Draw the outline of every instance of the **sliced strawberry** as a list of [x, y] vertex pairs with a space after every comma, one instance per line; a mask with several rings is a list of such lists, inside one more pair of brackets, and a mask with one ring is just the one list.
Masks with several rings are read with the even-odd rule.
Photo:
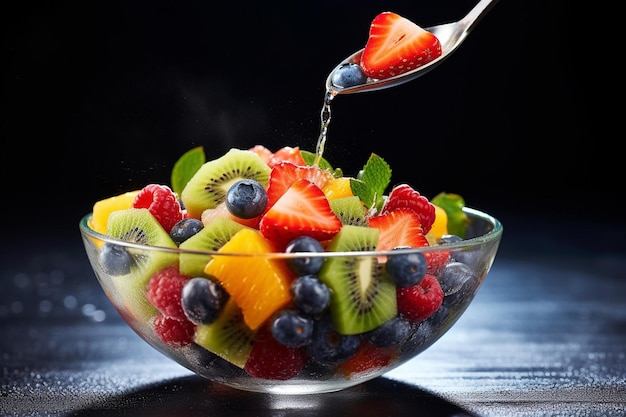
[[301, 154], [299, 147], [292, 147], [286, 146], [274, 152], [274, 153], [268, 162], [268, 166], [272, 167], [277, 164], [283, 162], [290, 162], [296, 165], [301, 166], [305, 166], [306, 164]]
[[429, 232], [435, 220], [435, 206], [424, 196], [407, 184], [401, 184], [394, 187], [390, 193], [386, 202], [381, 211], [382, 214], [401, 208], [409, 208], [413, 210], [418, 214], [424, 235]]
[[284, 161], [277, 164], [272, 168], [268, 182], [268, 199], [267, 208], [269, 209], [284, 193], [293, 183], [300, 179], [307, 179], [322, 189], [331, 182], [333, 176], [329, 171], [321, 169], [316, 166], [300, 166], [288, 161]]
[[365, 342], [360, 345], [356, 353], [350, 358], [338, 366], [348, 380], [349, 379], [375, 372], [386, 367], [399, 355], [396, 347], [379, 347], [375, 346], [370, 343]]
[[[391, 250], [397, 247], [426, 247], [430, 245], [422, 229], [419, 215], [413, 210], [409, 208], [398, 208], [380, 215], [369, 218], [369, 227], [379, 228], [380, 232], [377, 249], [381, 251]], [[449, 251], [440, 251], [424, 252], [428, 264], [427, 273], [433, 274], [437, 274], [449, 259]]]
[[259, 156], [265, 163], [269, 163], [269, 162], [273, 155], [273, 152], [269, 149], [263, 145], [258, 144], [260, 145], [256, 145], [249, 149], [251, 151]]
[[259, 224], [259, 229], [265, 238], [279, 244], [286, 244], [296, 237], [306, 235], [321, 241], [330, 239], [340, 231], [342, 224], [340, 220], [333, 212], [322, 189], [307, 179], [300, 179], [293, 183], [264, 215]]
[[369, 37], [361, 57], [360, 64], [362, 70], [367, 76], [378, 79], [383, 79], [398, 75], [424, 65], [440, 56], [442, 51], [440, 42], [436, 36], [407, 19], [392, 12], [383, 12], [375, 17], [370, 26]]
[[380, 229], [380, 232], [377, 246], [377, 250], [384, 251], [391, 250], [399, 246], [410, 247], [422, 247], [426, 241], [422, 229], [419, 217], [412, 209], [398, 209], [386, 213], [369, 218], [369, 227]]
[[411, 322], [420, 322], [426, 319], [439, 309], [443, 301], [444, 295], [443, 291], [437, 279], [430, 274], [426, 274], [422, 280], [417, 284], [411, 287], [397, 288], [398, 313]]

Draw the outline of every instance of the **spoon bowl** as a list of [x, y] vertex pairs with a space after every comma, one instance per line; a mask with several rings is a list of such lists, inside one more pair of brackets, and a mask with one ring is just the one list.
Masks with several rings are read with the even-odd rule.
[[346, 63], [359, 64], [363, 49], [356, 52], [346, 58], [332, 70], [326, 81], [326, 89], [331, 95], [356, 93], [384, 89], [402, 84], [424, 75], [439, 65], [456, 50], [479, 21], [499, 0], [480, 0], [463, 18], [458, 21], [425, 28], [439, 39], [442, 47], [442, 53], [439, 57], [428, 63], [405, 73], [384, 79], [367, 78], [364, 83], [343, 87], [335, 85], [332, 80], [335, 72]]

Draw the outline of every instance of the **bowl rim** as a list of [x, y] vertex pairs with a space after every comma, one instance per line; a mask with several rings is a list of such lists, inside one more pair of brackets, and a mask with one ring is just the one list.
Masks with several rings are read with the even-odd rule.
[[153, 246], [130, 242], [110, 237], [96, 231], [89, 226], [89, 221], [93, 213], [89, 213], [80, 218], [79, 229], [83, 237], [130, 248], [148, 251], [157, 251], [181, 254], [207, 255], [212, 256], [266, 257], [280, 259], [308, 257], [319, 257], [326, 258], [330, 257], [361, 256], [365, 257], [397, 255], [401, 253], [407, 254], [412, 253], [423, 253], [439, 251], [443, 249], [452, 251], [456, 251], [484, 245], [497, 241], [501, 238], [503, 231], [503, 225], [498, 219], [482, 211], [468, 207], [463, 207], [463, 212], [470, 216], [486, 222], [491, 226], [491, 230], [484, 234], [457, 242], [418, 248], [407, 248], [384, 251], [364, 251], [334, 252], [330, 251], [318, 252], [295, 252], [291, 253], [281, 252], [251, 253], [244, 253], [192, 250], [182, 249], [175, 247]]

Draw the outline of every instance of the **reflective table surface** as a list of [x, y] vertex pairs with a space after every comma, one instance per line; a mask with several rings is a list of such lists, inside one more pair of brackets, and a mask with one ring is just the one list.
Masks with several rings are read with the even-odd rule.
[[[382, 377], [342, 392], [318, 395], [282, 396], [243, 392], [206, 381], [156, 352], [127, 327], [105, 298], [87, 262], [78, 233], [63, 238], [41, 237], [34, 243], [15, 244], [3, 249], [3, 265], [0, 283], [0, 416], [68, 415], [197, 416], [431, 416], [624, 416], [626, 403], [626, 260], [624, 248], [614, 244], [623, 230], [588, 225], [567, 233], [554, 224], [535, 224], [530, 228], [514, 219], [502, 219], [506, 229], [498, 257], [476, 299], [452, 329], [418, 358]], [[553, 229], [531, 247], [534, 231]]]

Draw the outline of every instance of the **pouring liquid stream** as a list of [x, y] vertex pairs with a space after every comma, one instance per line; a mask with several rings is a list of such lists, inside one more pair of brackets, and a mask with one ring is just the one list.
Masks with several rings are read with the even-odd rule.
[[334, 94], [327, 89], [326, 91], [324, 100], [320, 116], [321, 122], [320, 134], [319, 135], [316, 147], [316, 158], [314, 164], [315, 166], [319, 166], [319, 162], [323, 155], [324, 150], [327, 137], [328, 127], [330, 123], [331, 119], [331, 103], [335, 96]]

